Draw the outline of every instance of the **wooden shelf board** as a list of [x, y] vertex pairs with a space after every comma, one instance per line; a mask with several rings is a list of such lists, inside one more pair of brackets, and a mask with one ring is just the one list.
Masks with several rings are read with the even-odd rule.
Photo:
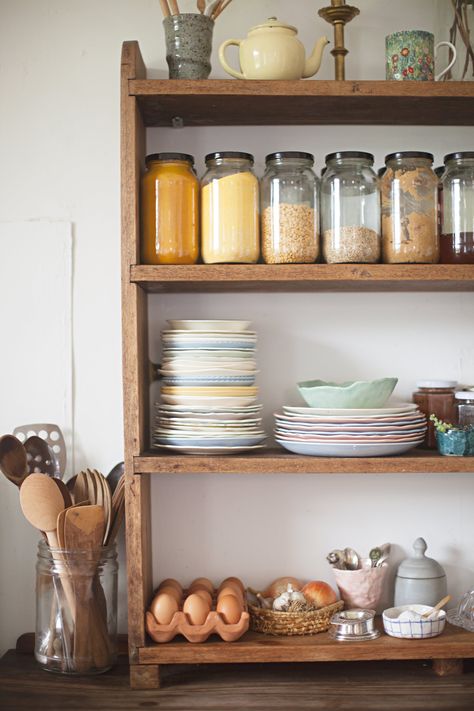
[[241, 264], [230, 264], [208, 265], [131, 265], [131, 281], [140, 285], [150, 292], [196, 292], [251, 291], [474, 291], [474, 264], [464, 265], [435, 264], [403, 265], [374, 264], [370, 265], [350, 264], [297, 264], [293, 265]]
[[319, 474], [363, 474], [462, 473], [474, 473], [474, 457], [456, 457], [444, 456], [424, 450], [414, 450], [405, 455], [389, 457], [356, 458], [344, 457], [338, 458], [303, 456], [290, 453], [280, 449], [270, 449], [256, 453], [221, 456], [203, 456], [162, 453], [158, 450], [152, 450], [134, 458], [134, 474], [170, 474]]
[[474, 87], [471, 82], [338, 81], [332, 80], [276, 81], [204, 80], [195, 81], [177, 80], [130, 79], [129, 84], [129, 95], [136, 97], [146, 126], [173, 126], [173, 119], [179, 118], [184, 126], [243, 125], [472, 125], [474, 121]]
[[[337, 642], [331, 639], [327, 632], [309, 636], [279, 637], [253, 632], [248, 632], [238, 641], [227, 643], [214, 636], [203, 643], [192, 644], [180, 637], [168, 643], [156, 644], [150, 642], [147, 646], [139, 648], [138, 659], [140, 664], [234, 663], [257, 662], [311, 662], [428, 659], [458, 659], [474, 657], [474, 633], [447, 624], [444, 631], [440, 636], [422, 640], [404, 640], [392, 637], [382, 633], [378, 639], [362, 642]], [[378, 621], [379, 629], [382, 624]]]

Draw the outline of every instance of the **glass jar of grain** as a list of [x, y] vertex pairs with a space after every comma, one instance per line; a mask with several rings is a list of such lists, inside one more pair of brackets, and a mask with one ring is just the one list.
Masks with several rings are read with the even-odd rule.
[[259, 183], [252, 169], [254, 160], [251, 154], [241, 152], [227, 151], [208, 154], [205, 159], [207, 170], [201, 181], [201, 236], [202, 258], [205, 263], [256, 263], [259, 257]]
[[453, 153], [445, 156], [444, 160], [446, 169], [442, 176], [441, 207], [441, 228], [440, 245], [441, 263], [474, 264], [474, 151]]
[[310, 153], [290, 151], [272, 153], [266, 156], [266, 169], [261, 182], [261, 219], [262, 255], [265, 263], [315, 263], [319, 253], [318, 179], [313, 171], [314, 157]]
[[141, 183], [141, 259], [143, 264], [195, 264], [198, 258], [199, 248], [198, 240], [199, 218], [199, 181], [193, 169], [194, 159], [191, 155], [180, 153], [156, 153], [146, 157], [146, 170]]
[[370, 153], [352, 151], [332, 153], [326, 156], [326, 170], [321, 183], [321, 212], [322, 252], [324, 260], [328, 263], [374, 263], [380, 260], [380, 204], [379, 181], [373, 169], [374, 157]]
[[387, 263], [437, 263], [439, 259], [439, 241], [437, 215], [438, 211], [438, 178], [432, 169], [433, 155], [429, 153], [411, 151], [389, 154], [385, 160], [387, 169], [381, 181], [382, 201], [382, 241], [383, 261]]

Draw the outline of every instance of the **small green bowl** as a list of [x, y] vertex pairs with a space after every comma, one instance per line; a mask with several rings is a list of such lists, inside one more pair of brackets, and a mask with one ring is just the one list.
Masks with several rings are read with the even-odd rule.
[[298, 383], [298, 389], [304, 400], [310, 407], [321, 408], [339, 408], [350, 409], [383, 407], [393, 391], [399, 378], [384, 378], [371, 381], [348, 381], [341, 384], [319, 380], [306, 381]]
[[446, 432], [435, 431], [439, 453], [446, 456], [474, 456], [474, 426], [466, 430], [458, 430], [454, 429]]

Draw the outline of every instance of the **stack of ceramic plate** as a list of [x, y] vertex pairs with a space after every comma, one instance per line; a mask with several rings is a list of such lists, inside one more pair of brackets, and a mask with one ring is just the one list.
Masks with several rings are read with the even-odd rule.
[[256, 401], [258, 389], [254, 384], [257, 372], [255, 356], [256, 344], [256, 333], [248, 330], [249, 322], [212, 320], [208, 321], [174, 321], [168, 321], [170, 328], [162, 332], [162, 359], [160, 373], [162, 377], [161, 402], [156, 404], [156, 423], [153, 441], [156, 446], [186, 453], [198, 453], [211, 454], [234, 453], [264, 447], [265, 434], [262, 429], [261, 406]]
[[406, 452], [422, 443], [427, 429], [426, 417], [419, 411], [416, 404], [407, 403], [397, 406], [380, 408], [348, 409], [297, 407], [283, 406], [283, 414], [275, 413], [275, 435], [278, 443], [290, 451], [299, 454], [317, 456], [340, 457], [362, 457], [395, 455]]

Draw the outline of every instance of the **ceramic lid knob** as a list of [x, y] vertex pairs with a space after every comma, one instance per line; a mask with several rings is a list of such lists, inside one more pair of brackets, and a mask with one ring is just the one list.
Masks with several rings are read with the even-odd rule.
[[407, 558], [400, 563], [397, 574], [398, 577], [417, 579], [434, 578], [445, 577], [445, 572], [442, 566], [435, 560], [426, 556], [427, 545], [425, 540], [421, 537], [416, 539], [413, 545], [414, 551], [414, 556]]

